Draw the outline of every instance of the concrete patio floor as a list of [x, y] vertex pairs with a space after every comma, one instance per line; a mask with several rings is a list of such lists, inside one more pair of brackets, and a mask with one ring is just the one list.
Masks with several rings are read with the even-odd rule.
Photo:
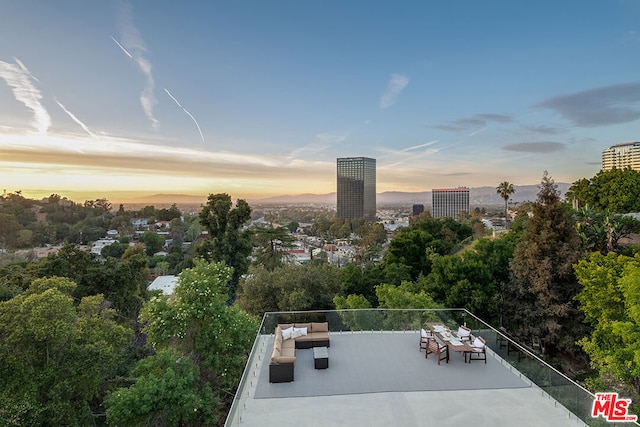
[[554, 400], [491, 351], [487, 355], [487, 363], [476, 361], [470, 364], [464, 363], [463, 355], [452, 351], [448, 365], [444, 360], [439, 366], [434, 356], [425, 359], [424, 350], [418, 351], [418, 332], [347, 332], [331, 334], [331, 346], [329, 350], [329, 368], [325, 370], [314, 370], [312, 350], [296, 350], [295, 382], [274, 384], [268, 382], [268, 366], [274, 337], [267, 335], [260, 336], [248, 365], [248, 375], [242, 389], [238, 391], [238, 413], [227, 420], [227, 426], [413, 426], [432, 425], [514, 426], [584, 426], [583, 422]]

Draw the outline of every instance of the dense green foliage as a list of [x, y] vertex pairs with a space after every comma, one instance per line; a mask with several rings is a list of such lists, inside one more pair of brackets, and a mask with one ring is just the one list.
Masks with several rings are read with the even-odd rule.
[[526, 228], [516, 247], [511, 265], [512, 280], [508, 286], [505, 301], [505, 322], [511, 330], [517, 331], [522, 339], [529, 342], [536, 336], [543, 340], [547, 352], [564, 351], [574, 352], [575, 341], [583, 335], [584, 331], [581, 327], [581, 317], [577, 309], [574, 299], [580, 289], [572, 267], [582, 257], [581, 244], [575, 224], [567, 206], [560, 202], [556, 184], [545, 172], [540, 188], [537, 201], [533, 206], [533, 214], [527, 223]]
[[76, 307], [71, 295], [76, 285], [68, 279], [54, 277], [35, 280], [25, 292], [0, 304], [0, 400], [0, 418], [8, 425], [92, 425], [96, 411], [102, 411], [95, 404], [101, 400], [100, 386], [107, 380], [124, 372], [133, 331], [117, 323], [115, 310], [111, 309], [101, 295], [84, 297]]
[[451, 218], [436, 218], [424, 217], [412, 222], [409, 228], [399, 230], [391, 241], [383, 262], [387, 266], [394, 264], [400, 264], [409, 268], [409, 272], [412, 280], [416, 280], [419, 276], [429, 274], [432, 262], [429, 254], [449, 255], [459, 248], [461, 242], [473, 236], [473, 229], [469, 226], [456, 221]]
[[[168, 354], [139, 364], [138, 371], [134, 371], [134, 384], [127, 388], [114, 391], [108, 400], [109, 408], [107, 415], [111, 415], [117, 423], [125, 425], [147, 425], [153, 421], [153, 425], [211, 424], [219, 412], [212, 412], [210, 406], [214, 400], [223, 402], [223, 409], [228, 407], [244, 368], [245, 356], [250, 348], [257, 331], [257, 320], [234, 306], [227, 306], [228, 284], [232, 275], [231, 269], [222, 263], [209, 263], [203, 260], [195, 260], [195, 266], [182, 272], [172, 298], [165, 296], [154, 297], [145, 305], [141, 317], [146, 325], [144, 329], [150, 346], [157, 351], [170, 350], [185, 358], [184, 379], [174, 372], [163, 372], [158, 366], [177, 363], [176, 357]], [[165, 397], [167, 403], [187, 405], [175, 408], [176, 418], [162, 418], [168, 409], [165, 405], [148, 404], [169, 391], [161, 389], [164, 384], [174, 393], [192, 394], [195, 398], [187, 401], [180, 396]]]
[[243, 278], [239, 291], [238, 303], [240, 308], [250, 313], [261, 316], [266, 312], [273, 311], [286, 311], [324, 309], [333, 309], [333, 297], [340, 292], [340, 269], [325, 263], [310, 263], [299, 266], [289, 264], [269, 270], [261, 266], [255, 266], [251, 267], [248, 275]]
[[640, 212], [640, 171], [629, 169], [612, 169], [607, 171], [601, 171], [590, 179], [583, 178], [572, 185], [567, 192], [566, 199], [571, 202], [575, 201], [580, 208], [588, 206], [600, 212], [623, 213], [636, 212]]
[[118, 389], [107, 397], [105, 403], [108, 408], [106, 412], [109, 425], [120, 426], [159, 426], [214, 425], [216, 420], [216, 409], [218, 402], [209, 385], [201, 381], [200, 370], [189, 357], [167, 350], [163, 350], [138, 362], [131, 372], [133, 383], [130, 387]]
[[576, 274], [583, 289], [576, 297], [587, 322], [593, 329], [590, 335], [581, 339], [579, 343], [589, 356], [591, 365], [598, 373], [598, 386], [617, 391], [636, 402], [636, 408], [639, 408], [640, 392], [640, 254], [632, 257], [610, 253], [605, 256], [595, 251], [575, 266]]
[[234, 208], [229, 194], [221, 193], [209, 195], [207, 204], [203, 207], [199, 215], [200, 224], [209, 232], [209, 239], [203, 240], [197, 249], [197, 255], [210, 261], [224, 261], [226, 265], [233, 268], [233, 273], [229, 287], [229, 303], [235, 301], [239, 279], [247, 270], [250, 263], [249, 257], [252, 250], [250, 231], [240, 229], [251, 216], [251, 209], [245, 200], [238, 199]]

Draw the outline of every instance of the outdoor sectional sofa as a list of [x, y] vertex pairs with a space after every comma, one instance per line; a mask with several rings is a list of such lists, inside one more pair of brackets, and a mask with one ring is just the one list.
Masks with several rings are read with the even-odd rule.
[[313, 322], [309, 323], [283, 324], [278, 324], [275, 331], [274, 343], [269, 368], [269, 379], [270, 383], [289, 382], [294, 381], [294, 370], [296, 349], [309, 349], [315, 347], [329, 347], [330, 345], [328, 326], [328, 322]]

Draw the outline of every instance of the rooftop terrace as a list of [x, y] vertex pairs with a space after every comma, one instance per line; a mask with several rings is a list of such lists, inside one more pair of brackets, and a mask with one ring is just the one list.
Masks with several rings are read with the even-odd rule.
[[[226, 422], [227, 426], [324, 426], [335, 425], [368, 426], [459, 425], [467, 423], [475, 427], [488, 426], [559, 426], [614, 425], [603, 420], [590, 418], [593, 395], [539, 359], [527, 348], [505, 336], [464, 310], [359, 310], [336, 312], [267, 313], [251, 354], [232, 409]], [[268, 369], [276, 324], [293, 322], [328, 321], [330, 329], [329, 368], [325, 370], [314, 370], [313, 350], [296, 350], [295, 381], [288, 383], [269, 383]], [[426, 356], [418, 347], [419, 328], [427, 321], [440, 321], [453, 327], [465, 323], [472, 328], [474, 335], [487, 339], [487, 362], [477, 361], [466, 363], [462, 353], [451, 352], [449, 363], [438, 364], [435, 355]]]

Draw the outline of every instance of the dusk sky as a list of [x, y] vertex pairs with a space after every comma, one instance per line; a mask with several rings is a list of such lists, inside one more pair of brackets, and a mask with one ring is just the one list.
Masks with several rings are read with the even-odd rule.
[[504, 180], [520, 185], [539, 183], [545, 169], [556, 182], [572, 182], [595, 175], [600, 169], [602, 150], [612, 145], [640, 139], [640, 0], [486, 1], [259, 0], [233, 1], [3, 1], [0, 7], [0, 177], [3, 189], [35, 198], [55, 193], [80, 201], [102, 197], [112, 200], [146, 194], [167, 193], [201, 195], [222, 192], [253, 199], [275, 195], [335, 192], [336, 158], [365, 156], [377, 158], [377, 191], [429, 191], [433, 188], [496, 186]]

